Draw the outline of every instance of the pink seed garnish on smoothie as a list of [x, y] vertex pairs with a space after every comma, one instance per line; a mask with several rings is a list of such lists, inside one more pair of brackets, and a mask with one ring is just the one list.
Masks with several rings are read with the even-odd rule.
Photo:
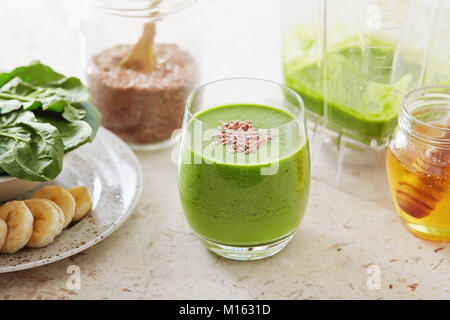
[[235, 120], [228, 122], [221, 121], [218, 122], [221, 124], [217, 129], [219, 130], [212, 136], [215, 138], [215, 144], [225, 144], [231, 146], [231, 148], [227, 150], [231, 153], [242, 152], [246, 154], [253, 153], [263, 145], [271, 141], [273, 136], [261, 130], [255, 128], [252, 121], [248, 120], [243, 121]]

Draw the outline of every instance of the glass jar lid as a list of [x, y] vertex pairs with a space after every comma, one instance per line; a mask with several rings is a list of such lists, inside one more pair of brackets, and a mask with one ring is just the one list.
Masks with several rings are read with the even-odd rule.
[[135, 18], [152, 18], [157, 19], [174, 13], [182, 10], [190, 6], [198, 0], [90, 0], [90, 5], [99, 11], [107, 14], [124, 17]]

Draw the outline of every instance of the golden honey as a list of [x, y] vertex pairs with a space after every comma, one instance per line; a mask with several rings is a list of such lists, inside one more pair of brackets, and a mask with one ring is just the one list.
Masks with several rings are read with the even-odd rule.
[[450, 164], [447, 163], [440, 166], [435, 164], [440, 162], [439, 155], [446, 159], [445, 154], [438, 155], [434, 155], [433, 160], [425, 157], [426, 149], [423, 156], [416, 154], [405, 159], [417, 158], [409, 163], [402, 163], [390, 149], [387, 154], [387, 169], [389, 181], [394, 201], [400, 216], [409, 230], [419, 237], [431, 240], [450, 240]]

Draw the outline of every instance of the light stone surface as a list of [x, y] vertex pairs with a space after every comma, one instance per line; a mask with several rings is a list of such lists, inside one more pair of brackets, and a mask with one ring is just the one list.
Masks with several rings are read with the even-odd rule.
[[[137, 152], [144, 173], [144, 188], [141, 200], [132, 216], [122, 227], [101, 243], [73, 257], [35, 269], [0, 275], [0, 299], [306, 299], [450, 299], [450, 246], [445, 243], [436, 243], [417, 239], [404, 228], [396, 214], [390, 196], [375, 202], [366, 201], [340, 191], [317, 180], [312, 179], [310, 200], [305, 217], [294, 239], [282, 252], [268, 259], [254, 262], [233, 262], [218, 257], [204, 249], [192, 233], [183, 215], [177, 193], [176, 166], [171, 160], [171, 149], [157, 152]], [[210, 26], [205, 37], [210, 45], [204, 62], [210, 79], [228, 76], [248, 75], [279, 80], [278, 31], [278, 7], [273, 0], [227, 0], [210, 0], [204, 6]], [[44, 62], [57, 66], [61, 71], [81, 75], [77, 33], [67, 16], [73, 13], [71, 0], [3, 0], [0, 5], [0, 22], [7, 33], [0, 33], [0, 45], [2, 49], [1, 67], [8, 68], [32, 58], [41, 58]], [[81, 272], [81, 289], [70, 289], [68, 266], [77, 265]], [[219, 17], [228, 17], [222, 26]], [[47, 19], [37, 18], [44, 14], [48, 15]], [[375, 280], [379, 274], [379, 289]]]

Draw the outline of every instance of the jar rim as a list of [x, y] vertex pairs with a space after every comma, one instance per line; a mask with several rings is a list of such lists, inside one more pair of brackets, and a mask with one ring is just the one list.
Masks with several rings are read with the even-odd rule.
[[[126, 1], [120, 0], [89, 0], [89, 5], [105, 14], [123, 18], [133, 18], [153, 20], [157, 20], [161, 18], [178, 12], [190, 7], [199, 0], [168, 0], [160, 1], [142, 0], [131, 0]], [[155, 8], [151, 5], [156, 3]]]
[[[398, 121], [400, 126], [407, 130], [411, 134], [420, 139], [435, 144], [450, 146], [450, 86], [446, 85], [434, 85], [430, 86], [424, 86], [411, 91], [403, 98], [401, 110]], [[445, 120], [445, 126], [441, 126], [421, 120], [414, 113], [415, 109], [411, 110], [412, 107], [418, 105], [427, 108], [436, 108], [436, 100], [433, 99], [442, 99], [438, 102], [446, 102], [446, 110], [448, 110], [448, 116]], [[427, 130], [420, 130], [417, 128], [422, 128]], [[428, 134], [424, 132], [430, 132]], [[436, 133], [433, 135], [430, 133]]]

